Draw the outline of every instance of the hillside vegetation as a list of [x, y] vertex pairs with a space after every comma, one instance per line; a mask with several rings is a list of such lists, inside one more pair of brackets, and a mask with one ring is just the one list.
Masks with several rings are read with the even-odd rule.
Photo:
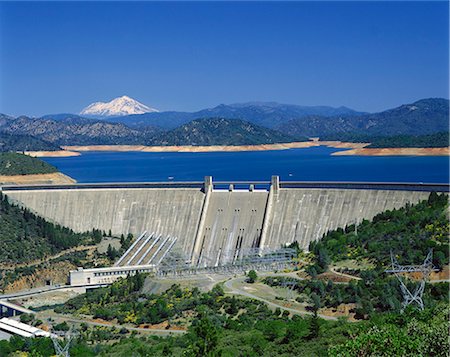
[[53, 173], [58, 171], [55, 167], [39, 159], [22, 154], [8, 152], [10, 153], [0, 153], [0, 175], [15, 175], [38, 174]]
[[398, 256], [399, 264], [421, 264], [428, 253], [429, 249], [433, 247], [433, 262], [436, 267], [440, 268], [449, 262], [449, 238], [448, 195], [431, 193], [428, 200], [423, 201], [415, 205], [408, 205], [398, 210], [386, 211], [375, 216], [372, 221], [365, 220], [358, 225], [356, 230], [354, 225], [328, 232], [320, 241], [310, 243], [310, 250], [316, 256], [316, 264], [309, 270], [318, 273], [325, 271], [330, 263], [348, 259], [367, 259], [381, 268], [390, 265], [390, 252]]
[[[296, 316], [290, 318], [278, 311], [272, 312], [264, 305], [256, 301], [235, 299], [233, 305], [220, 301], [225, 298], [220, 294], [211, 292], [204, 295], [209, 299], [201, 318], [195, 319], [187, 334], [179, 336], [159, 337], [155, 336], [141, 337], [130, 335], [127, 329], [83, 326], [80, 338], [73, 342], [70, 353], [74, 357], [106, 356], [111, 357], [146, 356], [164, 357], [171, 356], [218, 356], [229, 357], [260, 356], [326, 356], [335, 357], [424, 356], [447, 357], [450, 346], [448, 337], [449, 321], [449, 311], [448, 304], [443, 303], [422, 312], [412, 311], [402, 315], [394, 314], [374, 316], [370, 322], [349, 323], [344, 321], [332, 321]], [[4, 340], [0, 341], [0, 355], [8, 356], [17, 351], [29, 352], [31, 356], [49, 357], [54, 355], [51, 339], [25, 339], [14, 336], [9, 342]], [[219, 314], [214, 305], [228, 308]], [[246, 307], [238, 313], [231, 309]], [[186, 292], [182, 292], [181, 301]]]
[[78, 233], [74, 233], [71, 229], [54, 224], [34, 214], [29, 210], [10, 203], [5, 195], [0, 192], [0, 262], [3, 264], [15, 264], [27, 262], [42, 258], [59, 252], [63, 250], [83, 244], [90, 243], [101, 239], [101, 234], [97, 231], [82, 234]]

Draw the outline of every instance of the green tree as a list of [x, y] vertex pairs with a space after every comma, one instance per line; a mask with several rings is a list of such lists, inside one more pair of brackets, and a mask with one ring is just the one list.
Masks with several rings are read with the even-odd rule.
[[254, 283], [257, 279], [257, 274], [255, 270], [250, 270], [248, 273], [247, 282], [250, 283]]
[[209, 318], [204, 316], [193, 325], [192, 330], [194, 341], [192, 345], [194, 353], [198, 356], [208, 356], [212, 354], [215, 349], [217, 345], [218, 339], [218, 334], [216, 326], [212, 322]]

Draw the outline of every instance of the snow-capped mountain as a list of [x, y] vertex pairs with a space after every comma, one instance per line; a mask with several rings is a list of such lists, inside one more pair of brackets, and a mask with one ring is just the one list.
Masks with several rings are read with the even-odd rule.
[[123, 96], [114, 99], [109, 102], [96, 102], [91, 104], [85, 108], [80, 112], [81, 115], [98, 116], [121, 116], [133, 114], [140, 114], [152, 112], [158, 112], [158, 110], [147, 106], [127, 96]]

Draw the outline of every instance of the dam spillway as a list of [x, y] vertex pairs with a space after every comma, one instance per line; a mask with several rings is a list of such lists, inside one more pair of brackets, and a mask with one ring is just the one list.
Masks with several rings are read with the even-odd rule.
[[321, 238], [327, 231], [373, 218], [377, 214], [385, 210], [403, 207], [407, 203], [413, 204], [428, 198], [430, 191], [448, 192], [448, 185], [431, 185], [359, 183], [310, 183], [280, 182], [275, 175], [270, 182], [243, 183], [213, 182], [211, 177], [205, 178], [205, 182], [183, 183], [90, 184], [49, 186], [13, 186], [1, 187], [10, 200], [26, 207], [35, 213], [53, 222], [69, 227], [78, 232], [99, 229], [117, 235], [131, 233], [137, 236], [146, 231], [177, 239], [173, 248], [180, 252], [195, 266], [212, 266], [230, 263], [251, 248], [274, 249], [297, 240], [301, 248], [307, 250], [310, 242]]

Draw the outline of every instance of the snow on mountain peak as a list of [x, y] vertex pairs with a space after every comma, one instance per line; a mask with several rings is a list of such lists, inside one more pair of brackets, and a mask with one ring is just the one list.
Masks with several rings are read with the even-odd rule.
[[127, 96], [122, 96], [112, 100], [109, 102], [96, 102], [91, 104], [83, 109], [80, 113], [82, 115], [109, 116], [121, 116], [133, 114], [141, 114], [151, 112], [158, 112], [158, 110], [147, 106]]

